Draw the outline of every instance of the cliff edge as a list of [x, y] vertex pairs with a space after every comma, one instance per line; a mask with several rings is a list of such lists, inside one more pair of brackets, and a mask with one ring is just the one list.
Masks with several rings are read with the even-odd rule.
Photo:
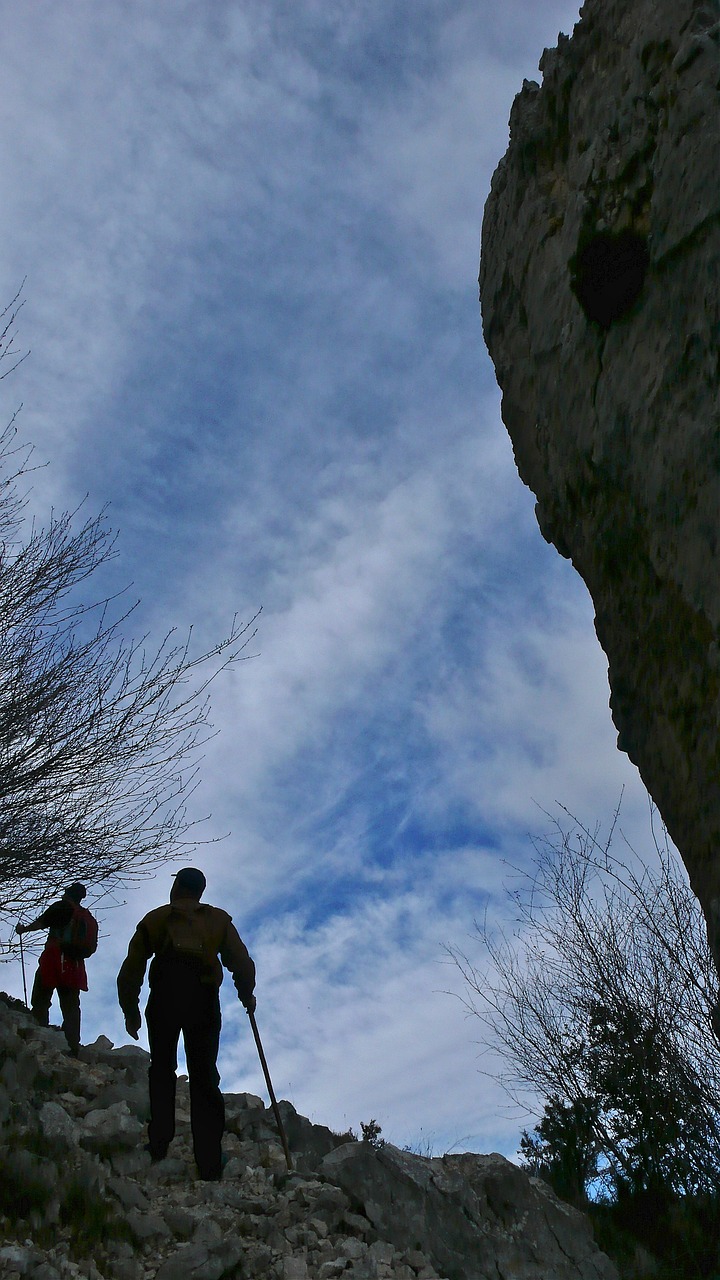
[[580, 572], [593, 598], [597, 635], [609, 661], [610, 703], [620, 746], [636, 764], [687, 866], [709, 923], [717, 962], [720, 957], [720, 544], [720, 3], [716, 0], [587, 0], [575, 30], [542, 56], [543, 85], [526, 81], [511, 110], [509, 149], [497, 168], [484, 214], [480, 283], [484, 333], [503, 395], [502, 410], [521, 476], [537, 496], [536, 514], [543, 534]]

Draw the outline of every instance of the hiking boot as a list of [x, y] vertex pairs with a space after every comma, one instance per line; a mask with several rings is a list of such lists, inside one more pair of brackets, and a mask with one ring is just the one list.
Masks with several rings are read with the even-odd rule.
[[163, 1160], [168, 1155], [168, 1145], [160, 1147], [147, 1143], [143, 1149], [148, 1153], [153, 1163]]
[[201, 1181], [221, 1181], [223, 1176], [223, 1171], [225, 1166], [228, 1162], [228, 1158], [226, 1154], [222, 1152], [219, 1164], [213, 1164], [202, 1170], [198, 1165], [198, 1176]]

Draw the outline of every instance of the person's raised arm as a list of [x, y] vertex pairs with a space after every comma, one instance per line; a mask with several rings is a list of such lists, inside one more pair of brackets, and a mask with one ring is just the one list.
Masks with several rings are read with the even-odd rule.
[[19, 935], [32, 931], [55, 927], [62, 928], [68, 923], [72, 916], [72, 907], [64, 902], [57, 902], [52, 904], [47, 908], [32, 922], [25, 924], [17, 923], [15, 932]]

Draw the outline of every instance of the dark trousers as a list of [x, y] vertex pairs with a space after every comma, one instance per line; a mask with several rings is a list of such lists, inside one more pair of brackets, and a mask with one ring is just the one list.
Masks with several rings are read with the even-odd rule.
[[[72, 1052], [77, 1054], [80, 1044], [80, 1027], [81, 1023], [80, 1000], [80, 991], [75, 988], [58, 986], [57, 991], [62, 1017], [62, 1026], [66, 1040]], [[49, 1012], [54, 992], [53, 988], [44, 986], [39, 972], [36, 972], [31, 995], [31, 1011], [39, 1025], [47, 1027], [49, 1023]]]
[[215, 986], [202, 983], [194, 969], [181, 964], [171, 963], [153, 975], [146, 1015], [150, 1051], [149, 1084], [150, 1105], [149, 1146], [154, 1155], [163, 1155], [174, 1135], [177, 1052], [179, 1036], [182, 1031], [189, 1079], [192, 1136], [195, 1159], [201, 1177], [208, 1178], [219, 1176], [221, 1168], [221, 1143], [225, 1121], [224, 1100], [219, 1087], [220, 1078], [216, 1066], [221, 1025], [219, 991]]

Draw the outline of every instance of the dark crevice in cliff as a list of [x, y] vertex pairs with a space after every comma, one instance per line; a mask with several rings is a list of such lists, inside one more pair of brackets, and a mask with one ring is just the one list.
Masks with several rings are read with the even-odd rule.
[[572, 289], [588, 319], [606, 329], [630, 310], [641, 294], [649, 263], [647, 239], [630, 228], [618, 232], [600, 231], [593, 234], [580, 244], [569, 265]]

